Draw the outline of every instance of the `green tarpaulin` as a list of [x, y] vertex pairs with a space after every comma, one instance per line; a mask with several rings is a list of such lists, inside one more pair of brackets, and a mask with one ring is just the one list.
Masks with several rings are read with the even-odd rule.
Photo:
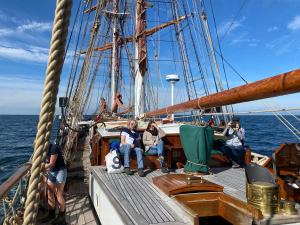
[[208, 126], [204, 127], [201, 126], [183, 125], [180, 128], [180, 135], [181, 143], [184, 149], [185, 154], [187, 159], [187, 162], [184, 168], [185, 171], [190, 172], [200, 172], [207, 173], [209, 169], [207, 165], [210, 159], [211, 151], [213, 146], [214, 136], [214, 132], [212, 128]]

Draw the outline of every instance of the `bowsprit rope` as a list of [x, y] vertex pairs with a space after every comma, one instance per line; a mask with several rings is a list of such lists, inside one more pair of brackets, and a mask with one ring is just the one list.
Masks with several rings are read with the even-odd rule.
[[32, 161], [31, 176], [29, 181], [29, 185], [27, 193], [27, 197], [25, 205], [24, 221], [23, 225], [34, 224], [38, 210], [39, 191], [41, 172], [44, 167], [45, 158], [51, 131], [55, 112], [55, 107], [62, 66], [65, 51], [66, 37], [67, 39], [69, 21], [71, 10], [72, 0], [57, 0], [54, 23], [52, 33], [51, 44], [46, 74], [46, 79], [44, 85], [44, 90], [37, 132], [35, 140], [34, 153]]

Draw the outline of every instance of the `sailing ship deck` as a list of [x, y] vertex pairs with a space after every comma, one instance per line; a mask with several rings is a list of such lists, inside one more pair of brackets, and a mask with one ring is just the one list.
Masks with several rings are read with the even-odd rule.
[[[163, 174], [158, 170], [147, 173], [146, 177], [140, 178], [136, 172], [133, 176], [129, 176], [123, 173], [121, 174], [108, 174], [104, 166], [95, 166], [90, 168], [90, 172], [102, 188], [106, 189], [106, 194], [111, 201], [112, 198], [116, 205], [128, 215], [128, 219], [127, 224], [139, 224], [143, 225], [156, 224], [170, 224], [175, 225], [194, 224], [191, 214], [179, 205], [175, 199], [166, 195], [157, 188], [152, 182], [152, 178]], [[246, 202], [245, 184], [246, 184], [244, 169], [240, 168], [213, 168], [212, 170], [213, 174], [204, 176], [205, 179], [220, 185], [224, 187], [224, 193], [242, 201]], [[294, 223], [300, 219], [300, 213], [296, 215], [273, 215], [267, 216], [258, 224], [277, 224]], [[182, 170], [177, 170], [176, 173], [182, 173]]]
[[[167, 196], [155, 187], [152, 181], [152, 178], [158, 176], [163, 175], [159, 170], [153, 171], [149, 173], [143, 178], [138, 177], [138, 175], [128, 176], [125, 174], [108, 174], [103, 166], [96, 166], [91, 168], [91, 172], [98, 182], [102, 183], [117, 202], [128, 214], [132, 215], [135, 221], [139, 221], [138, 224], [165, 224], [169, 223], [174, 224], [191, 224], [191, 222], [188, 215], [183, 217], [181, 216], [186, 213], [177, 205], [173, 199]], [[208, 180], [224, 186], [224, 191], [225, 193], [246, 202], [245, 185], [245, 178], [243, 169], [220, 168], [213, 170], [214, 174], [206, 176], [204, 178]], [[182, 171], [176, 171], [180, 173]]]
[[72, 182], [72, 184], [69, 184], [70, 188], [66, 194], [66, 220], [68, 224], [73, 225], [98, 225], [99, 223], [88, 195], [88, 184], [84, 182]]

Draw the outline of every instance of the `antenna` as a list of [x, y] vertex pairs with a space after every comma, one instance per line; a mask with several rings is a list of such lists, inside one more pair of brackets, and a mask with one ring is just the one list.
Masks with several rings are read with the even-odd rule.
[[[166, 81], [170, 82], [171, 90], [171, 104], [173, 107], [174, 103], [174, 89], [175, 83], [179, 81], [180, 80], [178, 75], [176, 74], [169, 74], [171, 75], [166, 75]], [[172, 118], [174, 121], [174, 114], [172, 114]]]

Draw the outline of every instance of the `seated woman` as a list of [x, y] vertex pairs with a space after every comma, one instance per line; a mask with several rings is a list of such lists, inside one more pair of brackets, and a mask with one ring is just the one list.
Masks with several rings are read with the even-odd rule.
[[244, 128], [242, 128], [239, 121], [235, 121], [235, 125], [231, 120], [227, 125], [223, 133], [223, 135], [227, 136], [226, 146], [222, 146], [220, 150], [224, 153], [223, 154], [230, 158], [233, 162], [233, 167], [241, 166], [245, 166], [245, 151], [244, 146], [245, 132]]
[[143, 157], [142, 153], [140, 136], [138, 132], [136, 131], [137, 127], [137, 122], [134, 120], [130, 120], [128, 123], [128, 128], [125, 128], [121, 133], [121, 139], [120, 148], [119, 150], [122, 155], [124, 155], [124, 170], [127, 175], [133, 175], [133, 173], [130, 169], [130, 155], [132, 150], [134, 150], [136, 154], [137, 158], [138, 170], [138, 175], [143, 178], [144, 174], [143, 167], [144, 167], [143, 162]]
[[161, 138], [165, 136], [165, 132], [160, 128], [158, 127], [154, 121], [150, 121], [143, 135], [143, 143], [145, 147], [145, 152], [150, 155], [158, 155], [158, 158], [160, 162], [161, 170], [164, 173], [168, 173], [168, 170], [165, 166], [164, 168], [164, 157], [163, 155], [164, 151], [163, 146], [164, 144]]

